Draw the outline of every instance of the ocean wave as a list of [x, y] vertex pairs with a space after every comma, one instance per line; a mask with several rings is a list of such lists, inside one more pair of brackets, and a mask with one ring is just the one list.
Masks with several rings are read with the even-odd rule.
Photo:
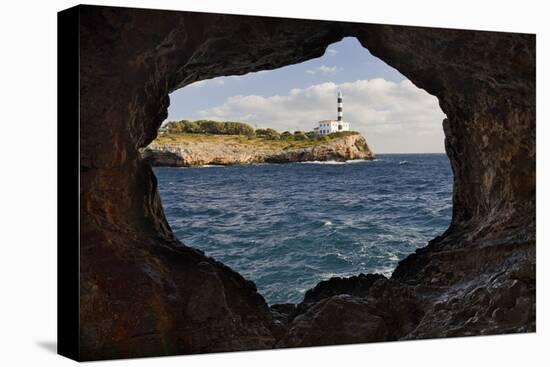
[[[353, 164], [373, 161], [355, 160], [351, 162], [301, 162], [308, 164], [337, 164], [338, 169], [316, 169], [295, 164], [237, 165], [221, 170], [208, 170], [155, 167], [159, 190], [168, 221], [182, 243], [199, 248], [253, 281], [269, 303], [300, 302], [306, 290], [314, 287], [319, 281], [333, 277], [347, 277], [361, 273], [377, 273], [390, 276], [399, 261], [448, 228], [452, 212], [452, 172], [446, 156], [394, 155], [383, 155], [375, 160], [385, 162], [376, 164]], [[405, 160], [416, 166], [414, 170], [402, 168], [398, 163]], [[205, 168], [226, 166], [209, 165]]]

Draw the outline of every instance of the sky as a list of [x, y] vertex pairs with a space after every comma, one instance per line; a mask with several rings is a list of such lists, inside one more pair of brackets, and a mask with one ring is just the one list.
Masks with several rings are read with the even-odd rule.
[[364, 136], [375, 153], [444, 153], [444, 138], [442, 124], [445, 114], [440, 110], [437, 98], [418, 88], [396, 70], [370, 54], [353, 36], [329, 46], [322, 57], [270, 71], [261, 71], [239, 76], [228, 76], [195, 82], [170, 94], [170, 104], [167, 121], [209, 119], [221, 121], [229, 120], [246, 122], [257, 128], [273, 128], [279, 131], [311, 131], [320, 120], [336, 119], [336, 101], [338, 90], [343, 92], [343, 119], [350, 123], [350, 129], [359, 132]]

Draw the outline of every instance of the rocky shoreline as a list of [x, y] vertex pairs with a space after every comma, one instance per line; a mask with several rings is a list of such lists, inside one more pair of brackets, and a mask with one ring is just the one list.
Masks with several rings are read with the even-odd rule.
[[161, 143], [153, 142], [147, 147], [141, 150], [141, 156], [153, 166], [188, 167], [206, 165], [225, 165], [259, 163], [285, 163], [315, 161], [343, 161], [360, 159], [371, 160], [375, 157], [365, 138], [359, 134], [333, 138], [328, 141], [321, 141], [315, 145], [304, 147], [287, 147], [283, 148], [266, 145], [259, 145], [240, 143], [221, 143], [213, 141], [187, 141], [183, 143]]

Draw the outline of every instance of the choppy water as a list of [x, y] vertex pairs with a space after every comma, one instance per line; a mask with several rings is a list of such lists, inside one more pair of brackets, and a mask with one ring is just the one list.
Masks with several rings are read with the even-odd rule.
[[189, 168], [154, 168], [164, 208], [170, 224], [179, 239], [186, 244], [200, 249], [254, 281], [269, 303], [300, 302], [306, 290], [333, 276], [347, 276], [360, 273], [378, 272], [390, 275], [398, 262], [419, 247], [425, 246], [428, 240], [445, 231], [450, 222], [452, 206], [452, 174], [447, 157], [442, 154], [379, 155], [376, 161], [355, 161], [343, 164], [317, 163], [276, 164]]

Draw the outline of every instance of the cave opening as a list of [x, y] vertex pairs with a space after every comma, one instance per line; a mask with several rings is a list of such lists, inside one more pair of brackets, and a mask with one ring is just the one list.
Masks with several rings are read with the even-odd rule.
[[[535, 89], [535, 35], [328, 21], [80, 6], [80, 88], [80, 222], [79, 344], [82, 359], [113, 358], [228, 351], [535, 331], [535, 182]], [[359, 282], [357, 277], [319, 284], [321, 292], [294, 307], [269, 307], [255, 286], [232, 269], [177, 241], [166, 219], [167, 197], [161, 205], [157, 179], [150, 165], [139, 157], [139, 151], [155, 139], [169, 104], [168, 94], [192, 83], [224, 75], [238, 75], [295, 64], [322, 56], [327, 46], [346, 36], [355, 36], [365, 48], [437, 98], [447, 117], [444, 124], [445, 148], [452, 167], [453, 185], [452, 221], [449, 230], [400, 262], [390, 278]], [[301, 165], [306, 167], [338, 169], [354, 165]], [[373, 143], [373, 150], [380, 156], [380, 148]], [[415, 167], [404, 163], [402, 169]], [[208, 172], [214, 168], [196, 168]]]
[[[273, 70], [265, 70], [238, 76], [228, 76], [199, 81], [172, 93], [168, 116], [160, 130], [158, 141], [162, 144], [177, 144], [187, 150], [184, 163], [176, 164], [164, 156], [152, 161], [165, 213], [175, 235], [185, 244], [205, 251], [206, 255], [223, 262], [254, 282], [268, 303], [300, 303], [306, 290], [331, 277], [343, 277], [366, 273], [380, 273], [389, 277], [399, 261], [447, 229], [451, 219], [452, 203], [452, 172], [444, 150], [441, 122], [445, 116], [439, 107], [437, 99], [417, 87], [396, 70], [375, 57], [352, 36], [328, 46], [322, 57]], [[365, 138], [376, 154], [374, 160], [348, 159], [346, 163], [336, 160], [267, 164], [227, 161], [227, 155], [235, 154], [217, 145], [252, 145], [254, 150], [267, 142], [244, 134], [200, 132], [196, 124], [227, 121], [248, 123], [256, 132], [270, 128], [282, 133], [272, 142], [280, 144], [286, 133], [304, 132], [309, 140], [315, 139], [311, 133], [316, 122], [336, 114], [336, 92], [343, 92], [346, 121]], [[208, 150], [204, 159], [195, 157]], [[291, 147], [303, 141], [287, 143]]]

